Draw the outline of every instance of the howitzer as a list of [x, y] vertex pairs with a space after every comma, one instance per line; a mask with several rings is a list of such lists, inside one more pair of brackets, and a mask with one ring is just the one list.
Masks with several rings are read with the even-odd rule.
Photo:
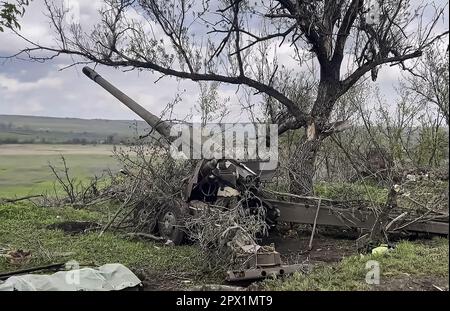
[[[187, 203], [193, 201], [197, 201], [209, 203], [213, 203], [220, 199], [222, 204], [227, 205], [236, 197], [240, 199], [245, 198], [247, 208], [252, 209], [264, 208], [268, 224], [274, 227], [276, 219], [279, 215], [279, 211], [270, 204], [262, 200], [259, 196], [261, 184], [261, 170], [260, 162], [242, 162], [231, 159], [204, 159], [199, 161], [193, 173], [192, 177], [185, 181], [185, 187], [183, 190], [183, 201]], [[83, 67], [83, 73], [106, 90], [139, 116], [169, 142], [173, 142], [176, 137], [171, 136], [171, 129], [174, 123], [164, 120], [148, 111], [105, 79], [92, 69], [88, 67]], [[177, 215], [181, 214], [180, 210], [181, 206], [171, 207], [167, 213], [163, 214], [162, 218], [159, 222], [159, 230], [161, 234], [177, 243], [181, 242], [183, 234], [180, 229], [179, 221]], [[201, 150], [201, 146], [196, 145], [190, 140], [186, 142], [194, 149]]]
[[[158, 219], [157, 228], [161, 236], [178, 244], [182, 243], [185, 236], [184, 227], [184, 217], [187, 213], [192, 214], [206, 207], [211, 203], [225, 207], [235, 204], [238, 199], [251, 213], [256, 209], [263, 209], [266, 216], [266, 221], [269, 226], [274, 226], [277, 221], [304, 224], [324, 225], [371, 230], [378, 217], [369, 209], [365, 209], [361, 206], [348, 208], [343, 206], [343, 202], [337, 202], [332, 200], [295, 196], [296, 202], [292, 202], [266, 199], [261, 193], [261, 180], [264, 171], [261, 166], [261, 162], [242, 162], [231, 159], [202, 159], [197, 165], [191, 177], [185, 180], [182, 199], [169, 202], [168, 201]], [[83, 72], [138, 115], [170, 143], [177, 137], [170, 136], [173, 123], [162, 119], [148, 111], [114, 86], [90, 68], [84, 67]], [[255, 260], [255, 267], [249, 270], [229, 272], [228, 279], [233, 280], [262, 277], [273, 274], [280, 275], [294, 271], [297, 267], [281, 265], [278, 252], [258, 253]], [[429, 221], [406, 221], [399, 221], [402, 215], [393, 214], [389, 216], [390, 230], [394, 232], [401, 230], [432, 233], [442, 235], [448, 235], [448, 215]], [[314, 228], [310, 241], [311, 245], [314, 232]]]
[[163, 120], [157, 116], [153, 114], [140, 105], [109, 82], [92, 69], [86, 66], [82, 70], [85, 75], [101, 86], [139, 116], [149, 125], [165, 138], [170, 139], [170, 129], [172, 125], [168, 122]]
[[[169, 142], [173, 142], [176, 138], [176, 136], [171, 136], [171, 128], [177, 124], [164, 120], [150, 112], [117, 88], [92, 69], [87, 66], [83, 68], [83, 73], [92, 80], [98, 84], [115, 97], [144, 120], [150, 127], [156, 131]], [[269, 165], [270, 161], [239, 161], [252, 171], [257, 174], [266, 179], [270, 179], [275, 169]], [[189, 139], [183, 142], [190, 146], [191, 146], [193, 154], [202, 154], [201, 150], [202, 146], [200, 145], [189, 135]], [[192, 131], [192, 124], [186, 123], [184, 125], [189, 125], [190, 129], [188, 130]], [[179, 138], [186, 139], [183, 135]]]

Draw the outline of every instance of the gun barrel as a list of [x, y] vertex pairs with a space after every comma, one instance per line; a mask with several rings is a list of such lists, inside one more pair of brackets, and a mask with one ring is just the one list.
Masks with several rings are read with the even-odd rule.
[[170, 140], [170, 130], [171, 124], [168, 122], [163, 120], [157, 116], [151, 113], [117, 88], [105, 79], [94, 70], [86, 66], [82, 70], [85, 75], [98, 84], [106, 90], [120, 101], [130, 109], [138, 115], [160, 134], [166, 138]]

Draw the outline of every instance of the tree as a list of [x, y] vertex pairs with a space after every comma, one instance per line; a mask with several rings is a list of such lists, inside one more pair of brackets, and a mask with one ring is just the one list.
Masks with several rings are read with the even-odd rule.
[[18, 18], [24, 15], [25, 11], [25, 7], [28, 6], [31, 0], [15, 0], [17, 1], [14, 3], [1, 1], [0, 5], [0, 32], [4, 32], [4, 27], [9, 28], [15, 28], [20, 29], [20, 25], [18, 21]]
[[[52, 26], [57, 33], [55, 46], [43, 46], [24, 37], [18, 32], [30, 45], [16, 55], [26, 54], [32, 59], [40, 61], [52, 58], [62, 53], [80, 57], [80, 63], [93, 63], [127, 69], [146, 70], [193, 81], [212, 81], [231, 84], [250, 88], [270, 99], [268, 118], [279, 125], [279, 134], [304, 127], [305, 134], [293, 160], [297, 164], [290, 174], [300, 183], [292, 191], [300, 194], [311, 192], [314, 172], [314, 164], [319, 146], [326, 137], [347, 127], [346, 120], [329, 120], [339, 98], [369, 73], [375, 81], [379, 67], [385, 64], [398, 65], [406, 69], [406, 61], [421, 56], [424, 49], [449, 31], [436, 35], [434, 29], [445, 8], [420, 4], [407, 0], [389, 0], [369, 1], [376, 4], [371, 10], [363, 0], [312, 1], [278, 0], [264, 0], [256, 2], [241, 0], [104, 0], [104, 6], [101, 10], [101, 20], [88, 31], [78, 23], [67, 24], [69, 10], [59, 6], [49, 0], [45, 0]], [[303, 96], [301, 71], [308, 62], [317, 67], [318, 76], [309, 83], [315, 96]], [[287, 68], [278, 65], [277, 57], [270, 56], [276, 46], [291, 50], [297, 68]], [[42, 50], [52, 54], [43, 56]], [[349, 64], [345, 69], [344, 60]]]
[[420, 100], [427, 104], [433, 105], [437, 108], [437, 112], [443, 116], [448, 126], [449, 124], [449, 65], [448, 61], [449, 53], [449, 47], [444, 45], [434, 44], [428, 48], [424, 54], [424, 57], [420, 58], [415, 66], [411, 70], [411, 75], [406, 76], [406, 80], [405, 87], [409, 89], [414, 93], [418, 95]]

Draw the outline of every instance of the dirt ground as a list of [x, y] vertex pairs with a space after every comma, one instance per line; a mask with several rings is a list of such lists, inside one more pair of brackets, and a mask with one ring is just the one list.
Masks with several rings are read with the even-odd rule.
[[[288, 264], [305, 263], [309, 264], [334, 263], [338, 262], [344, 257], [356, 254], [357, 250], [354, 239], [337, 239], [319, 235], [315, 237], [312, 250], [308, 252], [309, 239], [309, 235], [303, 235], [299, 237], [286, 237], [276, 232], [262, 242], [267, 245], [274, 243], [277, 251], [281, 253], [283, 263]], [[137, 275], [143, 279], [144, 286], [144, 290], [148, 291], [157, 290], [177, 290], [188, 289], [195, 284], [195, 276], [191, 275], [180, 275], [168, 273], [150, 273], [143, 271], [137, 272]], [[248, 287], [253, 283], [251, 282], [228, 283], [222, 280], [221, 284], [226, 285]]]
[[136, 272], [136, 275], [143, 281], [144, 291], [171, 291], [187, 289], [194, 284], [195, 275], [183, 275], [171, 273], [155, 273], [142, 271], [140, 272]]
[[[316, 265], [337, 263], [345, 257], [358, 254], [355, 238], [351, 236], [335, 238], [326, 234], [318, 234], [314, 237], [312, 250], [308, 250], [310, 235], [306, 232], [290, 237], [277, 232], [264, 239], [261, 244], [269, 244], [274, 243], [276, 250], [280, 253], [285, 264], [293, 264], [300, 263]], [[411, 276], [406, 274], [398, 277], [383, 280], [382, 284], [372, 287], [371, 290], [380, 291], [449, 291], [449, 277], [419, 276]], [[149, 273], [142, 272], [141, 276], [144, 280], [144, 290], [179, 290], [188, 289], [195, 285], [195, 276], [191, 275], [185, 275]], [[252, 284], [252, 282], [242, 283], [227, 283], [224, 281], [219, 284], [243, 287], [258, 287], [257, 283]], [[427, 239], [422, 242], [427, 244]]]
[[268, 243], [266, 244], [274, 243], [276, 250], [281, 254], [283, 262], [287, 264], [308, 263], [312, 264], [317, 263], [331, 263], [338, 262], [343, 258], [357, 253], [357, 248], [354, 240], [348, 239], [337, 239], [319, 235], [315, 236], [313, 242], [311, 251], [309, 248], [309, 244], [310, 236], [303, 235], [299, 237], [284, 237], [275, 233], [263, 242]]

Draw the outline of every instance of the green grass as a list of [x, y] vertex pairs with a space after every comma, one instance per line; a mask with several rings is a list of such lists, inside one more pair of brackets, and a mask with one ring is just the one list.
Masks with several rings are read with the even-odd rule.
[[61, 143], [82, 139], [88, 142], [99, 142], [107, 140], [108, 136], [113, 137], [115, 142], [123, 141], [135, 137], [135, 124], [141, 134], [148, 127], [145, 122], [141, 121], [125, 120], [93, 120], [70, 118], [60, 118], [29, 116], [9, 115], [0, 115], [0, 142], [35, 143]]
[[427, 244], [404, 241], [399, 243], [395, 249], [383, 255], [349, 256], [337, 264], [322, 266], [315, 268], [312, 273], [306, 275], [297, 273], [283, 280], [268, 280], [263, 283], [263, 287], [268, 290], [367, 290], [371, 288], [365, 282], [365, 277], [368, 270], [365, 269], [366, 263], [370, 260], [376, 260], [380, 263], [381, 277], [380, 282], [406, 274], [416, 276], [448, 277], [449, 273], [449, 249], [448, 240], [443, 238], [438, 238]]
[[[100, 207], [93, 207], [89, 210], [69, 207], [49, 208], [39, 208], [28, 203], [0, 205], [0, 248], [31, 250], [33, 255], [31, 261], [20, 266], [13, 265], [0, 256], [0, 272], [58, 262], [65, 262], [73, 259], [82, 263], [98, 265], [117, 262], [124, 264], [132, 269], [158, 273], [172, 272], [177, 273], [184, 272], [199, 274], [199, 267], [204, 263], [196, 246], [163, 247], [159, 244], [129, 240], [117, 233], [108, 232], [99, 237], [97, 232], [78, 235], [68, 235], [61, 231], [45, 229], [47, 225], [57, 222], [72, 220], [88, 220], [106, 223], [105, 215]], [[448, 277], [448, 239], [437, 239], [430, 243], [424, 244], [408, 242], [400, 242], [395, 250], [382, 257], [366, 256], [351, 256], [337, 264], [317, 267], [309, 276], [297, 274], [284, 280], [268, 280], [263, 283], [266, 289], [287, 290], [362, 290], [371, 289], [364, 283], [366, 272], [365, 265], [368, 260], [379, 260], [383, 279], [395, 278], [403, 274]], [[10, 155], [0, 152], [0, 198], [42, 193], [53, 189], [54, 177], [47, 166], [49, 162], [61, 167], [59, 151], [67, 147], [50, 144], [51, 154], [40, 154], [37, 149], [27, 153]], [[372, 185], [319, 183], [315, 187], [316, 195], [334, 199], [372, 199], [379, 203], [385, 203], [387, 190]], [[97, 154], [87, 152], [83, 154], [65, 154], [71, 175], [80, 180], [85, 180], [95, 174], [100, 175], [105, 168], [118, 169], [118, 163], [107, 153]], [[74, 253], [69, 258], [61, 255], [67, 252]], [[36, 144], [28, 146], [22, 148], [36, 148]], [[110, 206], [111, 211], [116, 207]]]
[[[0, 122], [5, 130], [8, 128], [15, 129], [30, 130], [46, 132], [84, 133], [96, 133], [106, 135], [111, 134], [132, 135], [133, 133], [132, 127], [136, 121], [130, 120], [115, 120], [93, 119], [63, 118], [15, 115], [0, 115]], [[149, 127], [143, 121], [137, 121], [139, 128]]]
[[[57, 222], [70, 220], [97, 221], [103, 216], [96, 212], [84, 210], [78, 210], [70, 207], [52, 208], [41, 208], [26, 204], [8, 205], [0, 205], [0, 248], [30, 250], [32, 254], [31, 261], [21, 266], [13, 265], [5, 258], [0, 257], [0, 272], [41, 265], [72, 260], [76, 260], [82, 264], [92, 264], [99, 265], [107, 263], [121, 263], [134, 270], [139, 270], [143, 269], [149, 272], [196, 272], [201, 259], [197, 248], [192, 246], [164, 247], [155, 243], [130, 240], [116, 233], [107, 232], [100, 237], [97, 231], [86, 234], [70, 235], [58, 230], [48, 230], [45, 226]], [[74, 252], [69, 258], [61, 255], [68, 252]]]
[[[48, 166], [50, 162], [57, 167], [61, 167], [61, 160], [59, 155], [26, 155], [0, 155], [0, 197], [11, 197], [32, 194], [39, 194], [48, 191], [52, 191], [55, 179]], [[110, 155], [95, 154], [91, 155], [87, 154], [70, 154], [65, 156], [70, 174], [80, 180], [86, 180], [94, 175], [100, 176], [104, 170], [108, 169], [117, 170], [119, 166], [116, 160]]]
[[382, 188], [374, 185], [369, 184], [353, 183], [340, 183], [320, 182], [314, 185], [314, 190], [315, 194], [322, 197], [337, 200], [363, 200], [372, 201], [381, 204], [385, 204], [386, 202], [388, 191], [386, 188]]

